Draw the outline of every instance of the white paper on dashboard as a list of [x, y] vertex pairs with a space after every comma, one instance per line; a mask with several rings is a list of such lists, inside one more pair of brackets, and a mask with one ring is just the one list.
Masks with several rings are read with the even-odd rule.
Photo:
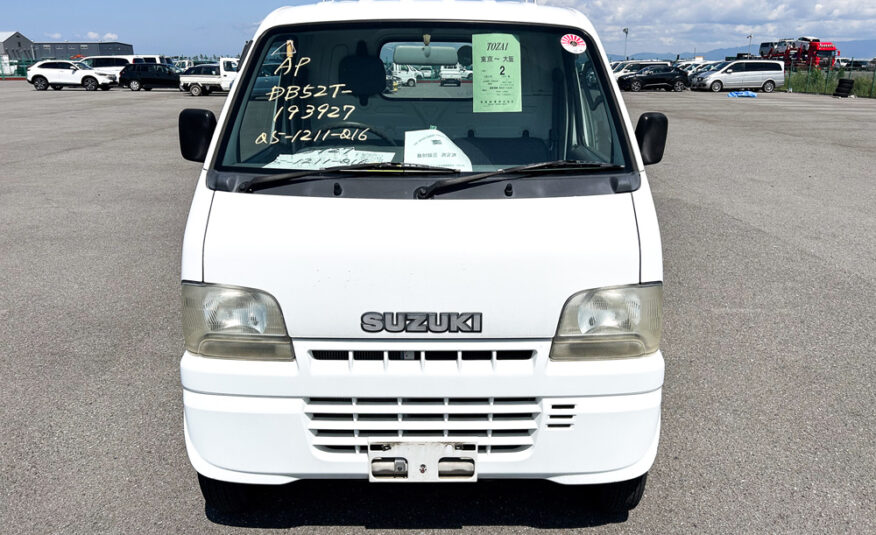
[[405, 131], [404, 163], [428, 165], [456, 169], [462, 172], [472, 172], [471, 161], [463, 151], [451, 141], [448, 136], [436, 129]]
[[347, 148], [334, 148], [318, 149], [305, 152], [298, 152], [294, 154], [281, 154], [272, 162], [263, 167], [267, 168], [311, 169], [316, 170], [328, 167], [373, 163], [389, 162], [395, 157], [395, 152], [360, 151], [352, 147]]

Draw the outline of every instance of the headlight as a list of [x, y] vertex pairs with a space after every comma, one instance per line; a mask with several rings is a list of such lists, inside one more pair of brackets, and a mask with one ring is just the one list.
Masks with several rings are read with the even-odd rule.
[[552, 342], [550, 357], [554, 360], [600, 359], [636, 357], [658, 350], [662, 329], [662, 283], [602, 288], [584, 291], [573, 295], [566, 303], [562, 312], [556, 335]]
[[270, 294], [254, 289], [205, 284], [182, 283], [182, 308], [183, 326], [186, 348], [190, 352], [207, 357], [253, 360], [290, 360], [294, 358], [291, 341], [287, 334], [279, 304]]

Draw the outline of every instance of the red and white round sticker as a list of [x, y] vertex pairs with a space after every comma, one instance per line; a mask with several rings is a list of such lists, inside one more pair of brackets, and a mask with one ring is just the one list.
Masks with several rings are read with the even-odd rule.
[[563, 48], [568, 52], [575, 54], [580, 54], [586, 52], [586, 44], [580, 36], [573, 34], [566, 34], [560, 40]]

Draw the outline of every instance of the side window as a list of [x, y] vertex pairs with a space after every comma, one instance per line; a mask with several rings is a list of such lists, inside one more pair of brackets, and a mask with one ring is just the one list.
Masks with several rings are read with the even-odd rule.
[[148, 57], [143, 59], [145, 63], [155, 64], [157, 63], [156, 59], [153, 57]]
[[217, 67], [211, 67], [210, 70], [210, 74], [213, 75], [218, 76], [219, 74], [219, 68]]
[[776, 63], [768, 63], [767, 66], [767, 70], [772, 71], [777, 71], [777, 72], [782, 70], [782, 66], [780, 64]]

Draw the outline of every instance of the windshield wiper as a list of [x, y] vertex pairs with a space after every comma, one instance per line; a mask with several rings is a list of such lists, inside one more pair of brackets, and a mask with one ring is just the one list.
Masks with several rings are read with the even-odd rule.
[[623, 166], [610, 163], [573, 160], [558, 160], [547, 162], [543, 162], [518, 166], [477, 174], [438, 180], [427, 186], [417, 188], [414, 195], [419, 199], [427, 199], [442, 191], [464, 186], [493, 177], [505, 175], [516, 175], [512, 178], [520, 178], [534, 173], [549, 172], [597, 171], [623, 169]]
[[361, 171], [396, 173], [405, 173], [410, 172], [434, 174], [459, 174], [457, 169], [410, 163], [378, 162], [374, 163], [366, 163], [329, 167], [316, 170], [305, 170], [286, 173], [260, 176], [240, 184], [236, 189], [241, 192], [251, 192], [269, 187], [305, 181], [325, 179], [340, 173], [347, 173]]

